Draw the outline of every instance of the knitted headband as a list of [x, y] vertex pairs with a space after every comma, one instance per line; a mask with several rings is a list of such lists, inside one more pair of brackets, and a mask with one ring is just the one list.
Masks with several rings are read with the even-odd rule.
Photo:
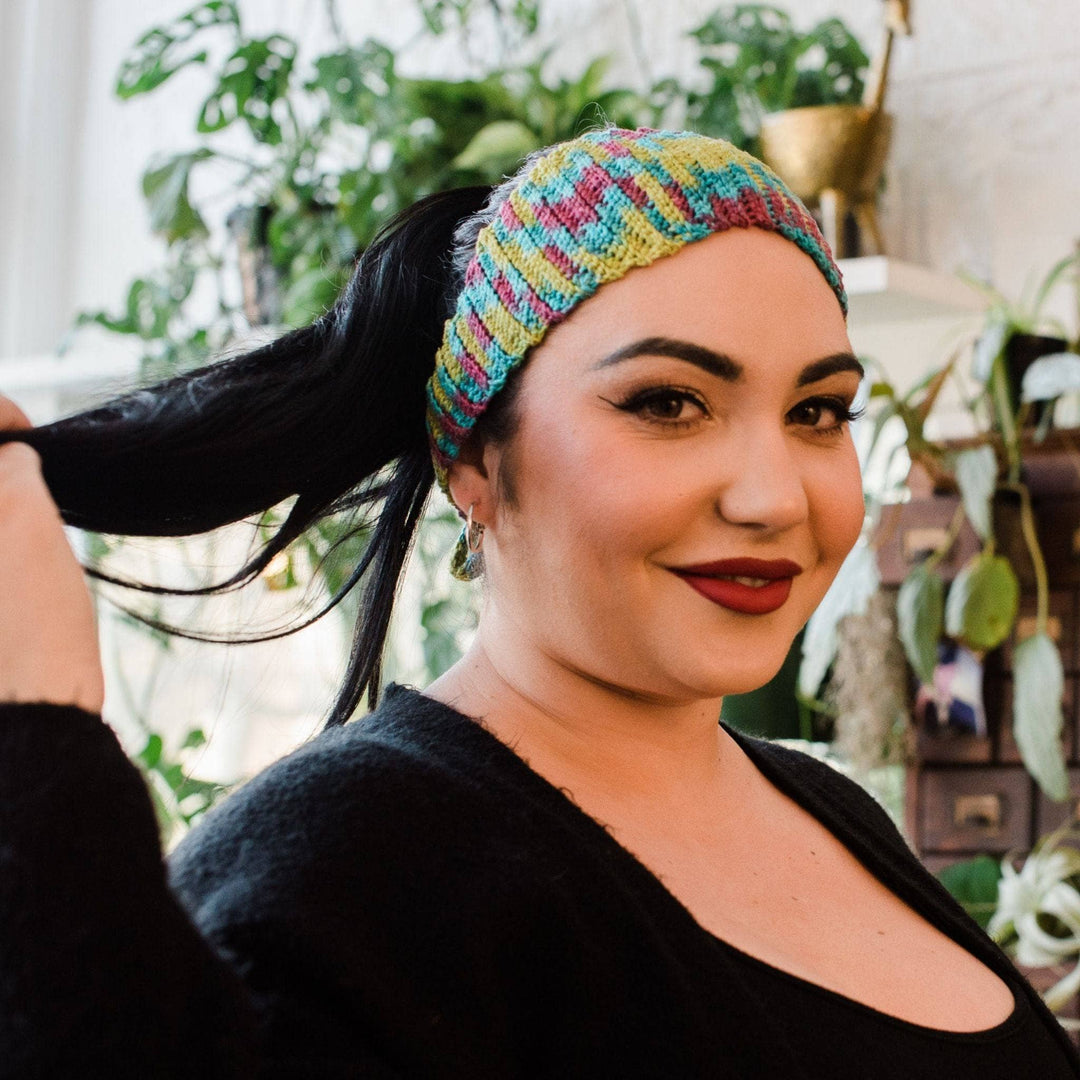
[[427, 385], [427, 425], [437, 480], [448, 495], [447, 472], [479, 416], [547, 330], [605, 283], [622, 278], [632, 267], [648, 265], [691, 242], [733, 227], [759, 227], [789, 238], [813, 258], [847, 314], [847, 299], [837, 266], [812, 216], [781, 179], [760, 161], [725, 141], [688, 132], [607, 128], [557, 145], [535, 162], [479, 235], [452, 318], [447, 319], [434, 373]]

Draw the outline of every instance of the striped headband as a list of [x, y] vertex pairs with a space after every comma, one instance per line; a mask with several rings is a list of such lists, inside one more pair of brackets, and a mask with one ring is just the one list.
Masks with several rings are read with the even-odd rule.
[[479, 235], [453, 315], [446, 322], [434, 372], [427, 385], [427, 427], [438, 484], [448, 495], [447, 472], [486, 406], [545, 333], [602, 284], [619, 279], [633, 267], [647, 265], [693, 241], [733, 227], [759, 227], [787, 237], [813, 258], [847, 314], [847, 299], [838, 268], [812, 215], [776, 174], [757, 159], [726, 141], [689, 132], [606, 128], [554, 146], [531, 166]]

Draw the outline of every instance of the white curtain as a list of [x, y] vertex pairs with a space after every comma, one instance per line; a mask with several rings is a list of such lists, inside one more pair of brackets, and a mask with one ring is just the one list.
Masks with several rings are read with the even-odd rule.
[[70, 239], [74, 228], [79, 156], [79, 127], [85, 99], [87, 40], [92, 4], [86, 0], [0, 0], [0, 271], [0, 358], [51, 354], [70, 321], [73, 283]]

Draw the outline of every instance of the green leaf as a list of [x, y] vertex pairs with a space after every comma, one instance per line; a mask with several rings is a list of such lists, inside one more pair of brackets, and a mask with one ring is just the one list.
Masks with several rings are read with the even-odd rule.
[[1009, 322], [1002, 312], [994, 310], [989, 316], [986, 324], [974, 347], [972, 359], [972, 377], [984, 385], [988, 384], [992, 371], [994, 362], [1003, 351], [1011, 329]]
[[511, 171], [528, 153], [537, 148], [538, 142], [537, 135], [521, 122], [513, 120], [499, 120], [491, 123], [480, 129], [464, 149], [452, 160], [456, 168], [486, 170], [494, 168], [500, 171]]
[[1048, 797], [1059, 802], [1067, 799], [1069, 787], [1060, 738], [1063, 725], [1062, 704], [1064, 677], [1059, 651], [1050, 637], [1042, 632], [1037, 632], [1017, 645], [1014, 658], [1014, 690], [1013, 731], [1024, 765]]
[[315, 62], [315, 77], [304, 85], [307, 90], [322, 90], [327, 96], [331, 115], [351, 123], [367, 124], [380, 101], [394, 97], [394, 53], [380, 43], [369, 40], [357, 47], [319, 57]]
[[195, 163], [214, 156], [211, 150], [204, 148], [180, 154], [146, 171], [142, 179], [142, 189], [150, 211], [150, 223], [152, 231], [163, 235], [170, 245], [180, 239], [208, 236], [208, 229], [200, 214], [191, 206], [188, 195], [188, 185], [191, 168]]
[[836, 655], [839, 623], [847, 615], [865, 613], [869, 600], [878, 589], [880, 580], [874, 553], [868, 544], [860, 541], [850, 552], [825, 596], [814, 612], [807, 624], [802, 643], [802, 658], [798, 678], [799, 693], [807, 698], [815, 698]]
[[1039, 286], [1030, 308], [1029, 315], [1032, 324], [1033, 332], [1036, 332], [1043, 307], [1048, 297], [1065, 271], [1080, 264], [1080, 253], [1073, 252], [1058, 261], [1047, 274]]
[[1028, 402], [1052, 400], [1065, 393], [1080, 391], [1080, 355], [1070, 352], [1062, 352], [1042, 356], [1036, 359], [1024, 374], [1022, 384], [1022, 400]]
[[288, 96], [290, 77], [297, 49], [296, 43], [285, 35], [275, 34], [263, 39], [246, 41], [226, 61], [217, 86], [204, 103], [197, 122], [197, 130], [201, 133], [215, 133], [242, 117], [255, 140], [270, 145], [279, 145], [283, 139], [281, 129], [274, 115], [274, 104]]
[[985, 541], [989, 539], [992, 533], [991, 501], [996, 487], [998, 467], [997, 458], [992, 447], [985, 445], [963, 451], [957, 456], [955, 471], [966, 515], [977, 533]]
[[342, 289], [347, 275], [343, 271], [336, 275], [321, 267], [314, 267], [301, 273], [291, 281], [282, 299], [282, 319], [287, 325], [295, 327], [306, 326], [332, 306]]
[[981, 553], [972, 558], [955, 577], [949, 590], [945, 613], [945, 632], [974, 650], [987, 651], [997, 647], [1006, 639], [1016, 619], [1019, 601], [1019, 584], [1011, 565], [1005, 557]]
[[203, 729], [197, 728], [189, 731], [181, 745], [181, 749], [197, 748], [206, 744], [207, 739]]
[[911, 570], [899, 588], [897, 599], [898, 634], [909, 662], [921, 683], [932, 686], [937, 659], [937, 648], [942, 633], [944, 584], [926, 563], [920, 563]]
[[161, 759], [163, 748], [163, 741], [159, 734], [151, 734], [148, 738], [146, 745], [138, 755], [138, 759], [147, 770], [155, 769]]
[[[865, 73], [869, 65], [869, 57], [840, 19], [834, 17], [822, 21], [800, 39], [793, 53], [792, 73], [796, 77], [783, 90], [788, 100], [780, 107], [787, 108], [831, 104], [859, 104], [862, 97]], [[820, 56], [820, 63], [807, 63], [808, 58]]]
[[192, 64], [205, 62], [208, 54], [202, 50], [181, 56], [179, 47], [190, 41], [194, 36], [211, 27], [229, 25], [239, 32], [239, 14], [234, 0], [208, 0], [166, 25], [154, 27], [144, 33], [121, 63], [115, 88], [118, 97], [125, 99], [154, 90], [181, 69]]
[[174, 792], [178, 791], [184, 783], [184, 776], [182, 767], [179, 763], [173, 762], [168, 763], [164, 763], [158, 767], [158, 771], [165, 781]]
[[1000, 861], [984, 853], [973, 858], [954, 864], [939, 871], [936, 876], [953, 896], [979, 924], [985, 932], [997, 904], [998, 894], [998, 883], [1002, 874]]

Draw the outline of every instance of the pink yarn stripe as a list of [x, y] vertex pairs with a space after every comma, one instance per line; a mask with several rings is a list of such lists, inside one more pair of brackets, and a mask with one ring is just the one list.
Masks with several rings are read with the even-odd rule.
[[478, 260], [474, 257], [470, 262], [467, 267], [465, 275], [465, 284], [470, 286], [475, 285], [478, 280], [482, 279], [483, 275], [483, 270]]
[[575, 183], [575, 187], [590, 204], [599, 203], [612, 182], [612, 177], [599, 163], [592, 163], [583, 170], [580, 179]]
[[493, 340], [492, 336], [475, 311], [470, 310], [466, 319], [466, 323], [469, 329], [478, 340], [485, 350], [489, 348]]
[[686, 220], [691, 220], [693, 216], [693, 212], [688, 201], [685, 196], [682, 189], [675, 181], [671, 181], [662, 185], [663, 189]]
[[464, 372], [481, 392], [486, 392], [488, 385], [488, 376], [474, 356], [465, 348], [456, 356]]
[[[455, 388], [452, 399], [455, 408], [474, 419], [483, 412], [487, 404], [486, 400], [479, 403], [473, 401], [459, 388]], [[449, 420], [457, 426], [457, 422], [448, 417]], [[470, 429], [458, 428], [463, 432]]]
[[571, 282], [576, 272], [576, 268], [569, 258], [557, 245], [551, 244], [546, 244], [543, 249], [543, 253], [551, 263], [563, 273]]
[[550, 322], [556, 313], [535, 291], [532, 286], [526, 283], [526, 296], [529, 303], [535, 313], [539, 315], [542, 321]]
[[617, 185], [631, 200], [636, 207], [640, 208], [646, 205], [649, 201], [649, 197], [633, 177], [618, 176], [614, 178]]
[[504, 305], [509, 312], [516, 315], [519, 303], [505, 274], [501, 270], [490, 283]]
[[563, 199], [553, 204], [550, 209], [558, 221], [564, 224], [572, 233], [576, 233], [583, 225], [598, 221], [598, 215], [591, 204], [574, 195]]
[[630, 156], [630, 152], [628, 148], [616, 141], [608, 140], [599, 144], [612, 156], [618, 158]]
[[512, 232], [521, 229], [525, 227], [509, 199], [506, 199], [500, 208], [500, 218], [505, 227]]

